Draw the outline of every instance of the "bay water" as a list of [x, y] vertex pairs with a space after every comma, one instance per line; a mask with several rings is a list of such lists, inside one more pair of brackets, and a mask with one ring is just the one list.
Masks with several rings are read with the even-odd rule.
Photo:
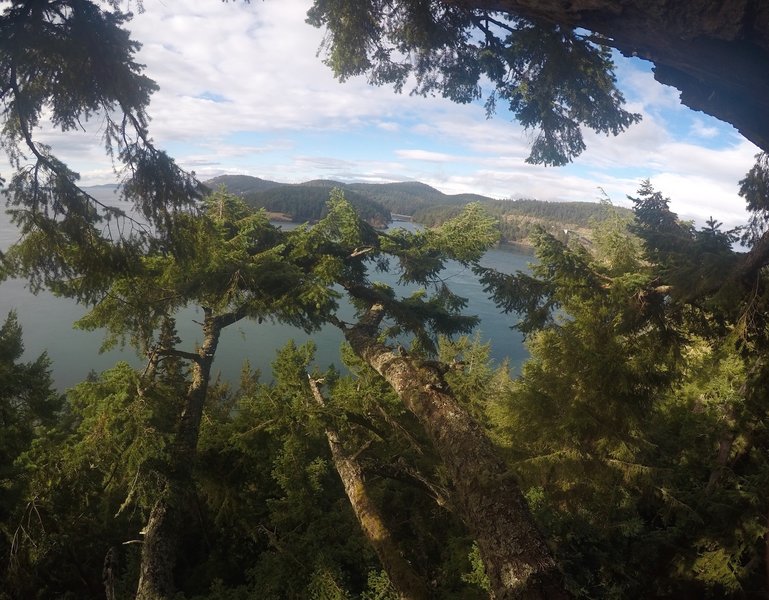
[[[87, 312], [88, 308], [46, 292], [31, 294], [24, 280], [8, 280], [0, 284], [0, 320], [11, 310], [15, 310], [24, 333], [24, 360], [33, 360], [45, 350], [52, 363], [52, 374], [56, 388], [62, 391], [82, 381], [93, 371], [98, 373], [111, 367], [120, 360], [125, 360], [137, 367], [143, 366], [145, 360], [128, 347], [99, 352], [105, 335], [103, 331], [84, 331], [73, 328], [73, 324]], [[252, 368], [260, 370], [265, 379], [270, 379], [270, 365], [275, 356], [275, 351], [292, 339], [299, 345], [312, 338], [317, 347], [315, 363], [322, 369], [332, 364], [341, 367], [339, 350], [343, 337], [338, 329], [328, 326], [310, 334], [280, 323], [243, 321], [223, 330], [212, 373], [236, 387], [245, 360]], [[520, 333], [510, 328], [517, 321], [517, 316], [502, 314], [486, 296], [477, 278], [470, 270], [453, 262], [441, 276], [454, 292], [468, 299], [466, 314], [476, 315], [481, 319], [477, 332], [483, 342], [490, 341], [492, 358], [499, 363], [506, 360], [515, 372], [527, 356]], [[183, 342], [181, 349], [193, 351], [196, 343], [202, 341], [202, 332], [198, 322], [202, 321], [202, 309], [189, 306], [177, 315], [177, 327]], [[532, 256], [502, 249], [492, 249], [483, 257], [482, 264], [507, 273], [528, 269]], [[0, 214], [0, 250], [6, 249], [19, 235], [3, 210]], [[394, 285], [397, 276], [390, 273], [374, 273], [371, 279]], [[340, 318], [351, 321], [354, 313], [348, 304], [340, 308]], [[395, 223], [393, 227], [415, 227], [408, 223]]]

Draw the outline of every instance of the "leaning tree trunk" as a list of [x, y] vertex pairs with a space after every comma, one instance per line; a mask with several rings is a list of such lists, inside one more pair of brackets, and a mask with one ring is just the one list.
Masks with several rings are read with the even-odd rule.
[[[398, 595], [402, 600], [422, 600], [430, 597], [426, 583], [414, 570], [404, 557], [376, 505], [367, 493], [361, 466], [354, 457], [350, 457], [343, 449], [337, 432], [332, 426], [326, 426], [325, 432], [331, 452], [334, 465], [341, 479], [354, 513], [366, 538], [374, 550]], [[316, 382], [308, 375], [310, 385], [314, 399], [321, 406], [326, 405]]]
[[212, 310], [205, 308], [204, 341], [195, 354], [169, 350], [168, 353], [192, 360], [192, 379], [189, 385], [176, 433], [165, 488], [151, 510], [144, 534], [141, 556], [140, 575], [136, 597], [137, 600], [163, 600], [171, 597], [175, 591], [173, 572], [176, 564], [176, 556], [188, 509], [194, 498], [194, 488], [192, 484], [192, 468], [196, 455], [200, 425], [207, 395], [211, 368], [222, 328], [234, 321], [229, 314], [224, 316], [212, 316]]
[[384, 310], [376, 304], [358, 326], [346, 327], [339, 323], [355, 353], [384, 377], [402, 400], [408, 410], [416, 416], [437, 451], [451, 480], [454, 508], [476, 541], [490, 582], [492, 599], [564, 599], [570, 597], [565, 589], [562, 574], [532, 517], [526, 502], [517, 484], [498, 455], [484, 431], [457, 400], [438, 369], [414, 358], [395, 352], [377, 340], [377, 325]]

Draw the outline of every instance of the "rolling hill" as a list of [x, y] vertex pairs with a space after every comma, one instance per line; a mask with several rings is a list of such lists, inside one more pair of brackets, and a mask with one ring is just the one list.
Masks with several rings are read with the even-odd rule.
[[241, 175], [224, 175], [205, 182], [208, 187], [215, 189], [220, 186], [225, 186], [229, 192], [239, 195], [256, 205], [263, 206], [261, 202], [274, 202], [281, 190], [295, 198], [303, 194], [296, 189], [310, 188], [314, 190], [312, 197], [315, 202], [315, 193], [325, 193], [327, 198], [331, 189], [338, 188], [344, 191], [346, 196], [354, 205], [365, 200], [374, 201], [391, 212], [411, 216], [421, 209], [437, 206], [463, 206], [469, 202], [495, 202], [492, 198], [476, 194], [447, 195], [426, 184], [413, 181], [381, 184], [369, 183], [353, 183], [349, 184], [333, 180], [319, 179], [296, 184], [283, 184], [254, 177]]
[[[309, 184], [286, 185], [261, 191], [246, 193], [242, 195], [246, 203], [255, 208], [263, 208], [271, 213], [276, 213], [287, 216], [294, 222], [316, 222], [327, 214], [327, 203], [332, 189], [340, 186], [328, 185]], [[391, 220], [391, 212], [377, 201], [346, 188], [345, 197], [352, 205], [363, 219], [376, 227], [385, 227]]]
[[[404, 215], [416, 222], [429, 226], [437, 225], [457, 214], [466, 203], [481, 202], [490, 213], [498, 217], [503, 242], [525, 246], [532, 231], [536, 226], [542, 226], [561, 237], [568, 235], [565, 231], [576, 233], [583, 238], [589, 239], [594, 222], [603, 220], [607, 214], [606, 206], [593, 202], [550, 202], [530, 199], [512, 200], [499, 200], [477, 194], [468, 193], [453, 195], [446, 194], [426, 184], [414, 181], [378, 184], [374, 183], [345, 183], [332, 180], [319, 179], [297, 184], [284, 184], [255, 177], [224, 175], [204, 183], [213, 188], [224, 186], [232, 193], [242, 196], [249, 204], [298, 222], [315, 221], [324, 215], [325, 203], [332, 188], [338, 188], [344, 191], [346, 197], [366, 220], [377, 226], [383, 226], [391, 220], [391, 214]], [[630, 210], [617, 208], [621, 214], [630, 215]]]
[[226, 188], [229, 193], [241, 196], [248, 193], [264, 191], [272, 188], [284, 186], [285, 184], [245, 175], [222, 175], [209, 180], [203, 183], [208, 187], [215, 190], [222, 186]]

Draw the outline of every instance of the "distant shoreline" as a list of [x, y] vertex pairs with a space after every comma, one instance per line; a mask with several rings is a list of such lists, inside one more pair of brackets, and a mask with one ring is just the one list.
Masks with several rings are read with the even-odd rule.
[[496, 247], [498, 250], [530, 256], [535, 256], [535, 249], [532, 244], [525, 242], [513, 242], [501, 241]]

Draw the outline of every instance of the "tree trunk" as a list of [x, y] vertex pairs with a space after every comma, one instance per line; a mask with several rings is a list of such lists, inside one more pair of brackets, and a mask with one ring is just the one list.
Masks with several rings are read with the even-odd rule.
[[442, 0], [447, 3], [467, 8], [506, 12], [534, 20], [550, 22], [571, 28], [582, 28], [605, 36], [605, 44], [618, 50], [626, 56], [636, 56], [653, 62], [656, 80], [681, 90], [681, 103], [733, 125], [748, 139], [765, 151], [769, 151], [769, 11], [769, 4], [763, 0], [685, 0]]
[[200, 418], [207, 390], [208, 376], [202, 377], [202, 371], [210, 370], [210, 359], [208, 369], [196, 365], [192, 382], [186, 397], [185, 407], [176, 436], [176, 441], [171, 458], [170, 472], [165, 483], [166, 487], [152, 509], [145, 529], [141, 557], [140, 575], [136, 600], [158, 600], [170, 598], [175, 591], [173, 572], [183, 524], [187, 516], [187, 509], [191, 504], [191, 498], [194, 493], [192, 479], [192, 466], [195, 460]]
[[142, 546], [139, 583], [135, 600], [159, 600], [171, 597], [175, 591], [173, 573], [176, 561], [176, 553], [178, 545], [179, 520], [178, 515], [178, 502], [173, 500], [174, 490], [170, 489], [174, 484], [169, 483], [169, 487], [155, 504], [151, 510], [147, 525], [144, 530], [144, 541]]
[[[357, 461], [345, 452], [340, 442], [338, 432], [333, 428], [327, 425], [325, 432], [331, 452], [334, 465], [341, 479], [353, 510], [364, 534], [376, 553], [380, 561], [399, 597], [405, 600], [425, 600], [430, 597], [426, 583], [413, 569], [404, 557], [376, 505], [367, 493], [361, 467]], [[308, 375], [310, 386], [315, 400], [321, 406], [326, 405], [316, 382]]]
[[192, 377], [187, 391], [174, 442], [165, 489], [151, 510], [145, 530], [141, 556], [140, 575], [136, 597], [137, 600], [163, 600], [172, 596], [175, 590], [173, 573], [182, 530], [194, 495], [194, 487], [192, 481], [192, 470], [196, 455], [201, 420], [207, 396], [211, 368], [222, 328], [235, 320], [229, 320], [228, 316], [213, 316], [212, 310], [204, 308], [204, 341], [195, 354], [183, 356], [192, 359]]
[[477, 543], [491, 586], [491, 597], [501, 599], [564, 599], [570, 597], [565, 589], [562, 575], [541, 533], [534, 522], [524, 498], [516, 482], [500, 459], [482, 428], [458, 402], [438, 368], [393, 351], [376, 340], [383, 308], [376, 304], [358, 325], [348, 328], [339, 323], [355, 353], [383, 376], [422, 425], [446, 468], [452, 484], [452, 503]]

